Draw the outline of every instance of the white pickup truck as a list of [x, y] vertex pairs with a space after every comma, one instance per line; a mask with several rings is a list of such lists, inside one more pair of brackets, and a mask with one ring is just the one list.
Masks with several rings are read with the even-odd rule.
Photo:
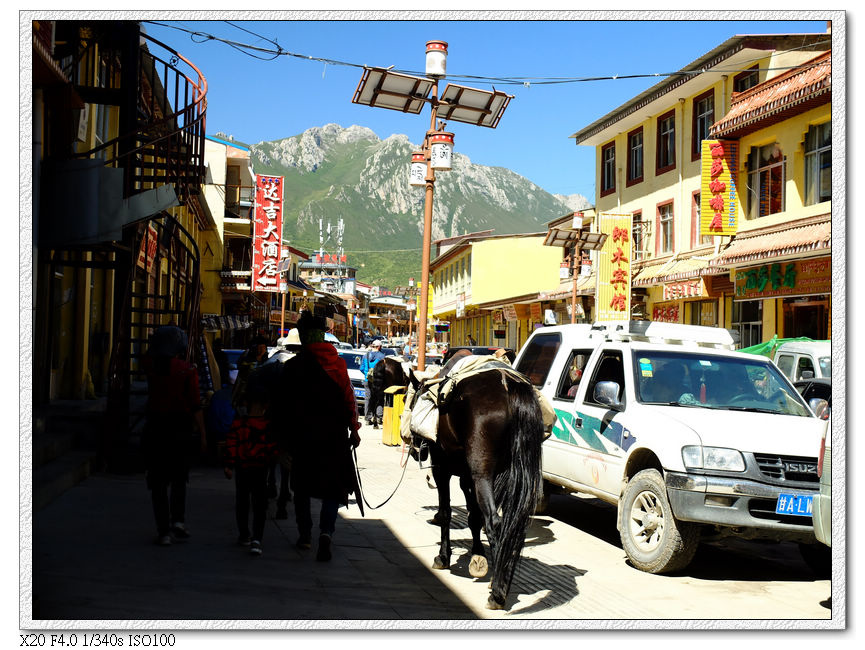
[[624, 550], [633, 566], [653, 574], [682, 569], [691, 561], [703, 533], [816, 544], [812, 521], [812, 500], [818, 489], [816, 452], [826, 423], [811, 410], [825, 406], [818, 402], [808, 405], [768, 358], [736, 352], [732, 332], [719, 328], [633, 321], [556, 326], [535, 330], [513, 364], [551, 401], [557, 416], [551, 436], [543, 445], [542, 465], [545, 497], [554, 491], [586, 493], [618, 506], [618, 526]]

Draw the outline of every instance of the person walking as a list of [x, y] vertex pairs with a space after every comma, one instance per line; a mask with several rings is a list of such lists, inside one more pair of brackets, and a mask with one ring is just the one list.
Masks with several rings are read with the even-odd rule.
[[325, 320], [303, 311], [298, 324], [302, 346], [297, 355], [283, 364], [278, 391], [280, 408], [273, 410], [278, 433], [292, 456], [291, 484], [294, 496], [296, 519], [299, 534], [296, 546], [300, 549], [311, 548], [312, 530], [311, 498], [321, 499], [319, 522], [320, 532], [316, 560], [329, 561], [332, 556], [331, 546], [339, 506], [348, 504], [348, 494], [356, 494], [359, 507], [362, 499], [357, 481], [351, 450], [360, 444], [359, 427], [356, 403], [345, 363], [332, 344], [324, 342]]
[[[247, 394], [248, 413], [235, 419], [226, 438], [226, 462], [224, 473], [229, 480], [234, 476], [236, 492], [235, 509], [236, 521], [239, 533], [238, 544], [250, 547], [250, 555], [261, 555], [268, 500], [268, 469], [277, 456], [276, 444], [266, 412], [268, 401], [265, 387], [256, 386], [254, 372], [249, 379]], [[249, 520], [250, 504], [252, 508], [252, 530], [250, 535]]]
[[[383, 415], [383, 404], [379, 404], [378, 396], [372, 389], [371, 382], [372, 378], [370, 373], [374, 366], [385, 356], [381, 349], [381, 340], [375, 339], [370, 343], [370, 348], [364, 356], [362, 360], [360, 369], [364, 376], [365, 404], [365, 419], [367, 423], [372, 425], [377, 428], [381, 422]], [[382, 409], [382, 414], [377, 413], [378, 409]]]
[[199, 432], [201, 453], [207, 454], [206, 432], [200, 399], [197, 368], [185, 360], [188, 343], [187, 335], [177, 326], [160, 326], [152, 335], [145, 363], [148, 387], [145, 427], [141, 445], [157, 531], [157, 543], [164, 546], [171, 545], [173, 541], [185, 541], [191, 536], [185, 524], [187, 485], [193, 449], [193, 433], [196, 426]]

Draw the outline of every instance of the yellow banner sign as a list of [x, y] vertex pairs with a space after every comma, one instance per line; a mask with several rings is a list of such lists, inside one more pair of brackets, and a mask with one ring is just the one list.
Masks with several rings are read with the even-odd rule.
[[738, 212], [735, 179], [738, 157], [738, 143], [733, 141], [711, 140], [703, 140], [701, 156], [700, 236], [725, 235], [735, 235], [737, 231], [737, 218]]
[[631, 305], [631, 248], [632, 214], [616, 214], [600, 213], [599, 218], [599, 230], [608, 236], [598, 255], [596, 298], [596, 318], [601, 321], [614, 320], [629, 320]]

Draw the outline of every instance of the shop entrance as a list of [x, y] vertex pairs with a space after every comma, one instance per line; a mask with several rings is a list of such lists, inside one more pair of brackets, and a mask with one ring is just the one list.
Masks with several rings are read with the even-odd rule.
[[783, 305], [784, 327], [785, 337], [791, 338], [796, 337], [806, 337], [818, 340], [824, 340], [829, 338], [829, 323], [828, 300], [822, 299], [816, 299], [812, 297], [807, 299], [785, 300]]

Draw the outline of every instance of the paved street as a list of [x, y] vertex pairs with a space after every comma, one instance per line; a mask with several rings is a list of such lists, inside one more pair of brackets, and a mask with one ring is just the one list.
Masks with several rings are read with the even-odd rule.
[[703, 545], [691, 567], [675, 576], [652, 576], [629, 567], [617, 538], [614, 508], [571, 496], [553, 496], [548, 514], [533, 518], [506, 611], [487, 611], [488, 578], [473, 580], [467, 572], [469, 540], [463, 498], [454, 481], [453, 565], [447, 572], [430, 569], [437, 548], [438, 530], [428, 522], [435, 510], [436, 492], [426, 485], [426, 471], [410, 460], [403, 475], [401, 448], [382, 445], [381, 432], [364, 425], [358, 459], [367, 502], [376, 507], [397, 490], [390, 502], [361, 516], [355, 505], [340, 510], [332, 563], [317, 563], [312, 550], [298, 551], [292, 510], [287, 521], [269, 520], [263, 541], [264, 555], [256, 559], [234, 543], [233, 486], [216, 467], [196, 467], [191, 478], [187, 521], [193, 536], [189, 543], [156, 547], [148, 493], [142, 476], [93, 475], [38, 513], [33, 524], [33, 584], [35, 603], [33, 622], [22, 612], [22, 627], [53, 629], [78, 620], [80, 628], [114, 628], [117, 621], [140, 621], [157, 628], [224, 627], [226, 621], [242, 621], [242, 627], [271, 629], [302, 626], [313, 620], [334, 627], [357, 627], [360, 621], [391, 621], [396, 628], [436, 619], [435, 627], [465, 627], [465, 621], [486, 620], [525, 627], [528, 619], [566, 627], [610, 627], [609, 621], [675, 627], [718, 618], [733, 626], [768, 618], [785, 626], [831, 627], [830, 580], [816, 578], [803, 562], [795, 546], [741, 542]]

